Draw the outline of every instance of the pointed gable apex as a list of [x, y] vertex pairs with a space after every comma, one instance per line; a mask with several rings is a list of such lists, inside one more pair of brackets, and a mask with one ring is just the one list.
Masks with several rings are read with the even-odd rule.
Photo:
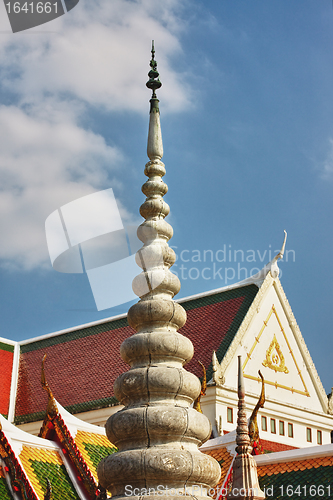
[[320, 379], [281, 284], [278, 278], [273, 278], [269, 271], [262, 284], [228, 350], [215, 371], [214, 378], [217, 385], [233, 387], [236, 373], [236, 356], [241, 354], [244, 360], [243, 365], [244, 376], [247, 380], [247, 391], [254, 394], [258, 393], [259, 383], [258, 370], [260, 369], [265, 379], [268, 400], [284, 403], [328, 414], [328, 400]]

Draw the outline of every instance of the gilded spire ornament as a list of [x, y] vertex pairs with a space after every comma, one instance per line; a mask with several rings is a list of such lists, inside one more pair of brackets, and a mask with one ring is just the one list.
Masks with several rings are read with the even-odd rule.
[[125, 408], [109, 417], [106, 426], [107, 437], [120, 451], [100, 461], [98, 474], [101, 485], [112, 494], [112, 498], [124, 499], [130, 496], [150, 500], [159, 499], [172, 488], [175, 500], [183, 500], [185, 494], [195, 494], [197, 498], [207, 498], [207, 490], [218, 482], [221, 468], [213, 458], [200, 452], [197, 448], [210, 437], [211, 427], [207, 417], [190, 407], [201, 391], [199, 378], [182, 368], [193, 357], [193, 346], [190, 340], [177, 332], [186, 322], [186, 313], [182, 306], [172, 300], [180, 289], [179, 279], [169, 270], [175, 261], [175, 253], [167, 244], [173, 233], [172, 227], [164, 220], [170, 209], [163, 197], [167, 192], [167, 186], [162, 179], [165, 173], [165, 167], [162, 161], [163, 151], [159, 109], [156, 90], [161, 87], [153, 44], [147, 85], [152, 91], [150, 111], [147, 153], [149, 159], [144, 172], [148, 179], [142, 187], [146, 199], [140, 208], [140, 213], [145, 220], [138, 229], [138, 236], [144, 246], [136, 253], [136, 261], [142, 271], [133, 281], [133, 289], [140, 299], [128, 312], [128, 322], [137, 333], [124, 341], [120, 350], [123, 360], [130, 365], [129, 371], [120, 375], [114, 385], [115, 396]]

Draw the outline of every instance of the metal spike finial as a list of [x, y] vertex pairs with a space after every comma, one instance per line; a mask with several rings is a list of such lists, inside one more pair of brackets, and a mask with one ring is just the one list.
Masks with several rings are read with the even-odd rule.
[[152, 95], [151, 102], [153, 99], [158, 102], [155, 91], [160, 88], [162, 84], [159, 79], [159, 74], [157, 70], [157, 62], [155, 59], [155, 55], [154, 40], [152, 40], [152, 46], [151, 53], [152, 57], [150, 63], [151, 70], [150, 70], [148, 74], [149, 78], [148, 82], [146, 84], [147, 87], [152, 90]]

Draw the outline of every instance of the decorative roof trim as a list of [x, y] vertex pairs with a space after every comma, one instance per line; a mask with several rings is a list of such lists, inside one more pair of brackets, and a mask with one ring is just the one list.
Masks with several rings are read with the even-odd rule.
[[92, 327], [102, 325], [106, 323], [112, 323], [118, 320], [126, 319], [127, 315], [126, 313], [120, 315], [93, 322], [88, 323], [72, 327], [62, 330], [47, 334], [32, 338], [18, 342], [19, 345], [22, 346], [36, 342], [49, 339], [50, 338], [61, 335], [74, 332], [79, 330], [83, 330]]
[[307, 347], [288, 300], [282, 287], [280, 280], [276, 279], [274, 283], [274, 287], [280, 300], [289, 323], [289, 325], [293, 332], [297, 343], [307, 367], [308, 371], [313, 383], [320, 401], [323, 407], [324, 413], [328, 414], [328, 399], [326, 393]]
[[16, 344], [18, 344], [18, 342], [3, 338], [4, 337], [0, 337], [0, 343], [15, 347]]
[[96, 494], [98, 488], [92, 475], [71, 434], [60, 414], [59, 413], [54, 417], [47, 415], [54, 427], [54, 429], [60, 442], [68, 454], [70, 459], [80, 475], [85, 489], [93, 499]]
[[57, 402], [53, 395], [50, 387], [46, 379], [45, 372], [45, 366], [46, 354], [45, 354], [42, 361], [41, 380], [42, 387], [48, 394], [48, 402], [45, 419], [40, 430], [39, 437], [45, 438], [47, 439], [51, 431], [55, 432], [63, 449], [62, 448], [63, 453], [68, 455], [69, 458], [79, 474], [85, 489], [92, 499], [96, 497], [100, 492], [90, 471], [88, 466], [75, 442], [69, 429], [58, 408], [62, 408]]
[[69, 459], [75, 467], [82, 480], [83, 486], [91, 498], [95, 498], [98, 488], [92, 475], [71, 434], [65, 422], [60, 414], [52, 416], [48, 413], [46, 414], [39, 436], [47, 440], [47, 435], [52, 427], [58, 437], [63, 453], [67, 455]]
[[[103, 408], [106, 408], [121, 405], [118, 401], [114, 396], [110, 396], [110, 397], [83, 403], [73, 404], [75, 405], [69, 405], [65, 408], [69, 413], [73, 414], [78, 413], [82, 413], [87, 411], [91, 411]], [[14, 421], [15, 425], [18, 425], [37, 421], [38, 420], [43, 420], [45, 416], [45, 411], [41, 411], [22, 415], [16, 415]]]
[[17, 341], [14, 346], [14, 352], [13, 359], [12, 372], [10, 392], [9, 406], [8, 413], [8, 421], [13, 424], [15, 417], [15, 408], [17, 391], [18, 381], [19, 369], [20, 347]]
[[39, 500], [38, 497], [28, 479], [10, 444], [1, 427], [0, 434], [0, 457], [5, 464], [6, 467], [5, 472], [9, 475], [10, 479], [11, 486], [14, 492], [19, 492], [24, 500]]
[[312, 447], [298, 448], [293, 450], [289, 450], [271, 453], [262, 455], [258, 455], [254, 457], [259, 467], [263, 465], [269, 464], [286, 462], [299, 461], [306, 459], [313, 459], [318, 458], [324, 456], [333, 456], [333, 444], [326, 444]]

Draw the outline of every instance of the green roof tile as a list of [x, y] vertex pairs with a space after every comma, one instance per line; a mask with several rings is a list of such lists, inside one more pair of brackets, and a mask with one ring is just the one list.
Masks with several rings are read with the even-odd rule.
[[52, 491], [52, 500], [80, 500], [78, 495], [71, 482], [64, 465], [53, 464], [53, 463], [31, 460], [32, 467], [38, 479], [39, 483], [42, 487], [43, 491], [46, 491], [47, 485], [46, 479], [50, 480]]
[[92, 462], [96, 469], [97, 469], [98, 466], [100, 461], [104, 458], [116, 452], [117, 452], [117, 448], [111, 447], [105, 447], [97, 444], [89, 443], [84, 443], [84, 446]]
[[333, 496], [333, 470], [331, 466], [320, 466], [317, 468], [312, 468], [303, 470], [291, 471], [270, 475], [266, 475], [259, 478], [259, 483], [262, 490], [266, 489], [266, 499], [271, 498], [275, 500], [299, 500], [303, 499], [324, 500], [332, 500]]
[[7, 483], [4, 477], [0, 477], [0, 499], [3, 500], [13, 500], [13, 499], [7, 485]]

